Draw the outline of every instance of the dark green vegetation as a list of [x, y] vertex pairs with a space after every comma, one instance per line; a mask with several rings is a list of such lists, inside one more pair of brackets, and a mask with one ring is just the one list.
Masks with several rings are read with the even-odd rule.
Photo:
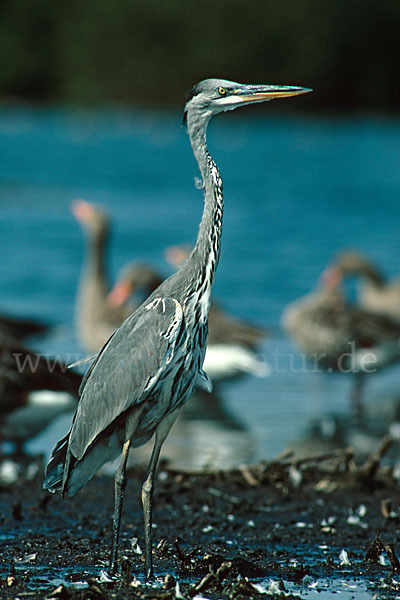
[[218, 76], [240, 81], [297, 84], [312, 87], [316, 92], [303, 101], [303, 106], [343, 109], [398, 110], [400, 100], [398, 39], [400, 27], [400, 3], [396, 0], [363, 0], [324, 2], [320, 0], [248, 0], [204, 0], [200, 2], [176, 0], [68, 0], [2, 0], [0, 7], [0, 93], [3, 100], [22, 98], [30, 101], [90, 103], [117, 101], [146, 106], [181, 106], [184, 93], [197, 81], [205, 77]]

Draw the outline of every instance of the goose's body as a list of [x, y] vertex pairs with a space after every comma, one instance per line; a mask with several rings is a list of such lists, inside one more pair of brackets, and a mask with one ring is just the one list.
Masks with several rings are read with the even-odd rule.
[[78, 400], [78, 391], [82, 377], [55, 358], [40, 355], [29, 349], [12, 339], [0, 335], [0, 439], [14, 442], [21, 451], [24, 442], [38, 434], [47, 427], [54, 418], [67, 411], [71, 411], [76, 408]]
[[1, 336], [16, 340], [22, 340], [34, 336], [40, 336], [48, 333], [50, 326], [44, 323], [36, 321], [30, 319], [0, 315], [0, 336]]
[[[283, 326], [302, 351], [311, 357], [318, 359], [318, 364], [326, 368], [345, 371], [352, 368], [356, 371], [362, 368], [360, 360], [368, 354], [376, 355], [376, 360], [371, 359], [371, 365], [375, 369], [394, 361], [400, 359], [400, 348], [398, 342], [400, 338], [400, 325], [384, 315], [379, 315], [359, 308], [348, 303], [342, 294], [337, 289], [331, 290], [323, 289], [312, 293], [289, 305], [283, 314]], [[386, 348], [387, 352], [382, 351]]]

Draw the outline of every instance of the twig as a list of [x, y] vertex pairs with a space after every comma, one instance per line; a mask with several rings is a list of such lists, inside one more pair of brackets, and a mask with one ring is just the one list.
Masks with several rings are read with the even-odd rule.
[[291, 448], [286, 448], [283, 450], [270, 461], [270, 464], [278, 463], [282, 462], [282, 460], [290, 458], [295, 454]]
[[238, 497], [232, 496], [215, 488], [211, 487], [210, 487], [206, 490], [209, 494], [222, 499], [230, 502], [237, 505], [241, 504], [241, 500]]
[[341, 459], [345, 458], [347, 460], [355, 454], [352, 448], [346, 448], [344, 449], [336, 449], [331, 452], [325, 453], [318, 455], [300, 458], [298, 459], [294, 458], [290, 463], [290, 466], [295, 465], [297, 468], [305, 464], [310, 463], [316, 462], [317, 463], [324, 462], [328, 460], [336, 459], [340, 458]]
[[243, 465], [239, 467], [239, 470], [242, 475], [244, 479], [250, 486], [255, 487], [259, 485], [259, 482], [254, 476], [251, 472], [249, 467]]
[[190, 590], [196, 593], [209, 589], [211, 587], [215, 586], [218, 582], [216, 575], [213, 571], [211, 571], [205, 576], [203, 578], [198, 584], [194, 586], [195, 587]]
[[357, 475], [362, 479], [370, 480], [374, 478], [379, 467], [380, 463], [382, 459], [385, 455], [392, 444], [393, 440], [390, 435], [386, 435], [382, 440], [376, 452], [372, 453], [364, 463], [359, 469]]
[[391, 565], [394, 572], [398, 572], [400, 569], [400, 564], [398, 559], [394, 551], [394, 547], [393, 543], [390, 543], [384, 546], [387, 555], [389, 559]]

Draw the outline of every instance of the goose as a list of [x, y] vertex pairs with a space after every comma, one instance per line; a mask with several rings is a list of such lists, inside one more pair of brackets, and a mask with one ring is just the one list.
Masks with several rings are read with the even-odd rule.
[[358, 275], [363, 279], [358, 298], [360, 304], [364, 309], [381, 314], [386, 315], [400, 322], [400, 279], [396, 279], [387, 281], [377, 267], [365, 256], [360, 252], [348, 250], [339, 255], [335, 263], [344, 276]]
[[319, 368], [353, 374], [355, 378], [354, 390], [352, 395], [354, 407], [358, 413], [361, 409], [361, 390], [365, 375], [371, 373], [400, 360], [400, 324], [387, 316], [369, 311], [349, 303], [341, 290], [342, 272], [335, 266], [325, 269], [317, 289], [288, 305], [282, 315], [282, 326], [296, 344], [313, 362], [314, 368]]
[[72, 212], [86, 234], [86, 248], [83, 267], [76, 300], [76, 329], [79, 342], [88, 353], [96, 352], [100, 349], [115, 330], [132, 312], [131, 307], [123, 305], [113, 305], [108, 301], [109, 285], [106, 267], [106, 248], [109, 237], [110, 221], [105, 212], [97, 206], [84, 200], [77, 200], [71, 205]]
[[65, 412], [75, 410], [78, 402], [78, 391], [82, 378], [80, 374], [68, 368], [62, 361], [33, 351], [15, 340], [0, 333], [0, 440], [12, 442], [16, 448], [16, 452], [22, 454], [24, 443], [37, 435], [42, 431], [57, 417]]

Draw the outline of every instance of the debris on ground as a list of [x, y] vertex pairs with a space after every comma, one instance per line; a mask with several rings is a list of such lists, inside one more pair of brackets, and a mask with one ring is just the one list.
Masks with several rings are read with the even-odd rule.
[[392, 440], [385, 438], [375, 453], [359, 464], [351, 448], [300, 458], [288, 449], [275, 459], [226, 471], [220, 470], [203, 473], [178, 471], [163, 463], [157, 479], [154, 500], [153, 550], [156, 581], [151, 586], [143, 578], [143, 518], [139, 492], [145, 472], [140, 468], [130, 471], [122, 522], [119, 561], [119, 576], [111, 579], [107, 572], [111, 540], [114, 485], [111, 477], [97, 476], [76, 497], [69, 499], [43, 491], [40, 469], [36, 476], [0, 482], [0, 598], [73, 599], [193, 599], [302, 598], [305, 591], [343, 591], [343, 586], [357, 586], [387, 599], [399, 593], [400, 511], [399, 485], [396, 466], [385, 463], [385, 456]]

